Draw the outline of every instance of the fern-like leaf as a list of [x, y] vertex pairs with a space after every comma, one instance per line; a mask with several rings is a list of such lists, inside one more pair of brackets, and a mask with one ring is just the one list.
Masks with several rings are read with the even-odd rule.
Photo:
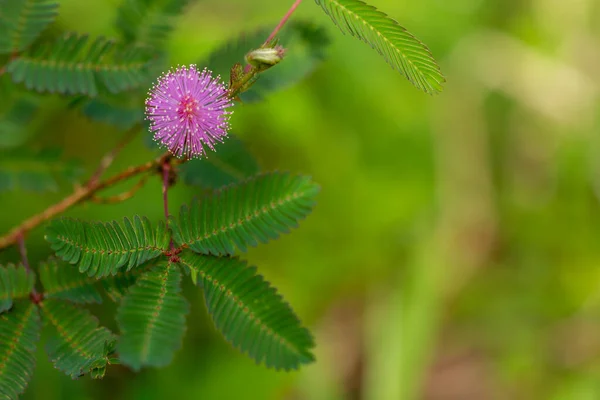
[[7, 313], [0, 314], [0, 399], [17, 399], [19, 395], [23, 393], [32, 376], [35, 365], [35, 355], [41, 327], [39, 314], [36, 306], [28, 301], [16, 302], [14, 309]]
[[288, 370], [297, 368], [301, 365], [315, 361], [311, 351], [314, 346], [314, 341], [309, 331], [301, 325], [299, 320], [290, 307], [277, 292], [261, 275], [256, 274], [256, 268], [247, 266], [245, 262], [236, 258], [204, 256], [187, 251], [181, 254], [181, 263], [199, 276], [208, 310], [214, 321], [216, 326], [233, 345], [259, 363], [263, 362], [269, 367]]
[[98, 281], [85, 275], [67, 265], [61, 264], [56, 260], [50, 260], [41, 264], [38, 270], [39, 276], [44, 288], [44, 295], [45, 299], [52, 298], [66, 300], [76, 303], [101, 303], [102, 300], [100, 294], [95, 286]]
[[222, 143], [216, 143], [216, 152], [209, 152], [206, 156], [199, 159], [194, 159], [187, 162], [180, 167], [180, 174], [186, 184], [199, 186], [205, 188], [216, 189], [231, 184], [245, 180], [258, 173], [259, 169], [258, 163], [242, 141], [231, 134], [228, 139]]
[[149, 0], [124, 0], [118, 11], [117, 18], [117, 27], [126, 41], [149, 47], [162, 47], [173, 29], [176, 19], [182, 11], [188, 0], [169, 0], [165, 1]]
[[0, 266], [0, 313], [10, 309], [12, 306], [14, 299], [27, 298], [33, 289], [35, 278], [33, 273], [29, 272], [22, 266], [17, 266], [10, 264], [5, 267]]
[[114, 335], [107, 329], [103, 327], [98, 327], [98, 320], [86, 310], [81, 309], [69, 303], [52, 299], [47, 299], [40, 303], [44, 316], [56, 329], [56, 334], [49, 339], [46, 348], [48, 354], [55, 367], [71, 377], [76, 378], [106, 364], [106, 345], [115, 341]]
[[133, 223], [125, 217], [123, 227], [115, 221], [106, 223], [93, 223], [67, 218], [61, 218], [53, 220], [47, 230], [46, 239], [58, 257], [72, 264], [79, 264], [79, 272], [86, 272], [90, 276], [101, 277], [115, 274], [119, 268], [126, 266], [128, 270], [159, 256], [169, 245], [170, 238], [164, 222], [160, 221], [156, 229], [153, 229], [147, 217], [134, 216]]
[[141, 276], [145, 269], [135, 269], [130, 271], [119, 271], [116, 275], [104, 278], [100, 281], [108, 297], [115, 302], [119, 302], [129, 289], [137, 280]]
[[298, 221], [306, 217], [312, 210], [319, 187], [307, 177], [278, 172], [260, 175], [238, 184], [230, 186], [198, 201], [194, 201], [189, 208], [185, 205], [181, 208], [179, 219], [172, 218], [173, 239], [178, 245], [186, 246], [199, 253], [217, 255], [233, 254], [236, 247], [242, 251], [261, 242], [265, 243], [298, 225]]
[[0, 0], [0, 54], [18, 52], [25, 50], [49, 24], [53, 22], [57, 14], [58, 4], [52, 1], [46, 0]]
[[97, 95], [99, 91], [99, 84], [103, 85], [113, 94], [145, 84], [149, 80], [148, 69], [152, 56], [148, 51], [138, 47], [126, 47], [101, 37], [91, 41], [87, 35], [67, 34], [50, 44], [43, 45], [33, 51], [27, 52], [10, 62], [7, 67], [7, 71], [11, 74], [13, 81], [19, 83], [23, 82], [28, 89], [33, 89], [42, 92], [74, 94]]
[[433, 94], [441, 91], [445, 80], [436, 62], [427, 46], [401, 26], [396, 21], [374, 7], [360, 0], [315, 0], [341, 31], [355, 37], [368, 44], [380, 54], [390, 66], [406, 77], [413, 85], [429, 94]]
[[182, 338], [185, 331], [185, 317], [189, 310], [189, 305], [180, 292], [181, 271], [177, 265], [170, 263], [158, 266], [141, 276], [135, 284], [129, 290], [128, 294], [123, 298], [116, 317], [122, 334], [117, 345], [117, 351], [123, 364], [127, 365], [137, 371], [143, 366], [153, 366], [157, 367], [167, 365], [172, 359], [175, 353], [181, 346]]

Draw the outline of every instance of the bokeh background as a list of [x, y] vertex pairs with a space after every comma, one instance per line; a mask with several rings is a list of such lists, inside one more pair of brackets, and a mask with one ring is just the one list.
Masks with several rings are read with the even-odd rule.
[[[276, 372], [257, 365], [234, 349], [214, 330], [202, 303], [201, 294], [190, 285], [185, 289], [192, 306], [183, 347], [169, 367], [135, 374], [122, 367], [110, 367], [103, 381], [73, 380], [53, 369], [42, 350], [26, 399], [364, 399], [371, 400], [600, 399], [600, 2], [593, 0], [435, 0], [419, 1], [369, 0], [428, 44], [449, 80], [442, 95], [429, 96], [417, 91], [367, 46], [340, 34], [313, 1], [305, 0], [294, 16], [324, 24], [332, 35], [328, 59], [301, 84], [269, 96], [263, 103], [237, 105], [232, 124], [265, 168], [310, 174], [322, 187], [317, 208], [299, 229], [279, 240], [250, 251], [246, 256], [282, 293], [316, 335], [318, 362], [293, 373]], [[293, 1], [278, 0], [198, 0], [186, 9], [169, 44], [171, 64], [196, 62], [226, 39], [260, 26], [274, 26]], [[102, 155], [117, 143], [122, 133], [108, 126], [93, 124], [72, 111], [51, 106], [34, 120], [35, 144], [48, 143], [64, 147], [66, 155], [81, 159], [86, 170], [91, 172]], [[62, 0], [59, 22], [64, 28], [111, 36], [119, 0]], [[67, 212], [71, 216], [102, 220], [138, 213], [161, 219], [160, 182], [152, 181], [133, 199], [117, 205], [84, 205]], [[71, 188], [65, 187], [55, 193], [39, 195], [25, 192], [0, 193], [0, 232], [4, 232], [29, 215], [64, 197]], [[141, 137], [126, 148], [109, 172], [148, 160], [151, 156]], [[29, 254], [34, 264], [50, 253], [40, 228], [28, 237]], [[181, 186], [171, 191], [172, 210], [195, 194], [194, 189]], [[14, 249], [0, 253], [0, 261], [16, 260]], [[110, 327], [115, 327], [109, 310], [98, 315]]]

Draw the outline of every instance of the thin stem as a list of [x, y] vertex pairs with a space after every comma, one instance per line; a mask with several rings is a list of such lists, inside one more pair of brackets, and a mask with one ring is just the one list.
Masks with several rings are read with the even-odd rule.
[[102, 197], [94, 195], [90, 197], [90, 200], [98, 204], [114, 204], [122, 202], [127, 200], [131, 198], [144, 186], [147, 181], [149, 176], [147, 175], [143, 177], [129, 190], [120, 194], [108, 197]]
[[169, 210], [168, 209], [168, 194], [169, 180], [170, 164], [168, 159], [163, 162], [162, 168], [162, 172], [163, 184], [162, 189], [164, 209], [165, 218], [168, 229]]
[[[28, 274], [32, 273], [30, 265], [28, 259], [27, 254], [27, 250], [25, 244], [25, 236], [23, 232], [20, 232], [17, 237], [18, 245], [22, 264], [26, 270]], [[38, 293], [34, 286], [31, 291], [30, 296], [31, 301], [37, 304], [42, 300], [43, 296]]]
[[141, 127], [137, 124], [136, 124], [126, 132], [122, 140], [110, 151], [103, 157], [98, 167], [86, 185], [90, 186], [96, 183], [101, 177], [108, 167], [112, 164], [116, 157], [119, 153], [135, 136], [138, 132]]
[[295, 2], [282, 19], [269, 36], [265, 42], [264, 45], [266, 45], [273, 40], [276, 35], [281, 29], [297, 8], [303, 0], [296, 0]]
[[40, 213], [29, 218], [0, 238], [0, 250], [17, 242], [19, 235], [23, 235], [27, 232], [77, 204], [89, 198], [99, 191], [105, 189], [125, 180], [156, 168], [164, 163], [166, 159], [170, 159], [170, 153], [166, 153], [154, 160], [135, 167], [131, 167], [120, 173], [106, 180], [84, 186], [77, 187], [73, 193], [59, 202], [49, 207]]

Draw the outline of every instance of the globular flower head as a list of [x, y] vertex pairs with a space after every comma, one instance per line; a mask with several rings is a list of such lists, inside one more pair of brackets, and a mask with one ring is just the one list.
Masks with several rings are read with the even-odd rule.
[[163, 74], [149, 92], [149, 96], [146, 100], [146, 116], [150, 121], [150, 129], [154, 134], [154, 140], [167, 147], [172, 154], [178, 157], [194, 158], [204, 155], [205, 151], [204, 144], [213, 150], [215, 143], [223, 141], [229, 128], [229, 120], [231, 112], [225, 110], [233, 104], [227, 93], [227, 89], [218, 76], [214, 78], [211, 72], [206, 69], [199, 71], [192, 65], [188, 67], [183, 66]]

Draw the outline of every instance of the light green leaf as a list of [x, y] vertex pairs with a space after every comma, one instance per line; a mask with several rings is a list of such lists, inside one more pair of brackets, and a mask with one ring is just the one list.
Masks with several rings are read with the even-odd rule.
[[0, 0], [0, 54], [20, 52], [26, 49], [39, 35], [49, 24], [53, 22], [57, 14], [58, 3], [46, 0]]
[[186, 246], [199, 253], [217, 255], [233, 254], [236, 248], [244, 252], [249, 246], [255, 246], [260, 242], [265, 243], [297, 226], [299, 221], [310, 213], [315, 203], [314, 199], [320, 188], [307, 177], [276, 172], [257, 176], [241, 183], [229, 186], [198, 201], [193, 201], [190, 207], [182, 206], [178, 220], [174, 216], [171, 220], [174, 241], [181, 246]]
[[198, 274], [208, 310], [212, 317], [216, 326], [235, 347], [247, 354], [258, 363], [264, 362], [268, 367], [289, 370], [314, 361], [311, 350], [314, 346], [314, 341], [309, 331], [301, 325], [300, 321], [289, 306], [269, 283], [256, 273], [256, 267], [247, 267], [246, 263], [236, 258], [205, 256], [186, 251], [181, 256], [181, 264]]
[[107, 345], [115, 340], [114, 335], [104, 327], [98, 327], [98, 320], [86, 310], [81, 309], [69, 303], [52, 299], [45, 299], [40, 305], [44, 316], [56, 329], [56, 334], [48, 340], [46, 348], [48, 354], [55, 367], [71, 377], [76, 378], [106, 364], [107, 356], [105, 350]]
[[12, 60], [7, 66], [7, 70], [11, 75], [14, 82], [19, 83], [23, 82], [27, 88], [43, 92], [70, 94], [83, 94], [95, 97], [99, 92], [99, 84], [103, 85], [110, 93], [117, 93], [146, 84], [150, 79], [149, 70], [153, 55], [146, 49], [117, 44], [113, 41], [100, 37], [91, 41], [87, 35], [80, 35], [71, 33], [61, 37], [52, 43], [41, 45], [33, 51], [27, 52]]
[[353, 36], [368, 44], [380, 54], [390, 66], [407, 78], [413, 85], [429, 94], [433, 94], [442, 91], [445, 80], [436, 62], [427, 46], [401, 26], [396, 21], [374, 7], [360, 0], [315, 0], [343, 33]]
[[166, 365], [171, 362], [175, 352], [181, 347], [182, 338], [186, 328], [185, 323], [185, 317], [189, 310], [189, 305], [180, 292], [181, 273], [177, 265], [169, 263], [165, 265], [159, 265], [150, 271], [143, 274], [124, 297], [117, 312], [117, 321], [121, 330], [121, 336], [117, 345], [117, 349], [121, 362], [136, 371], [145, 366], [153, 366], [158, 367]]
[[39, 314], [36, 306], [27, 300], [16, 303], [10, 312], [0, 314], [0, 399], [17, 399], [24, 391], [32, 377], [35, 365], [35, 355], [41, 327]]
[[125, 266], [129, 270], [159, 256], [169, 247], [170, 236], [163, 221], [158, 222], [157, 228], [153, 228], [146, 217], [135, 216], [132, 222], [125, 217], [123, 227], [115, 221], [104, 223], [99, 222], [95, 223], [85, 222], [68, 218], [59, 218], [52, 221], [47, 229], [46, 239], [58, 257], [72, 264], [78, 264], [80, 272], [87, 272], [88, 276], [101, 277], [116, 274], [119, 269]]

